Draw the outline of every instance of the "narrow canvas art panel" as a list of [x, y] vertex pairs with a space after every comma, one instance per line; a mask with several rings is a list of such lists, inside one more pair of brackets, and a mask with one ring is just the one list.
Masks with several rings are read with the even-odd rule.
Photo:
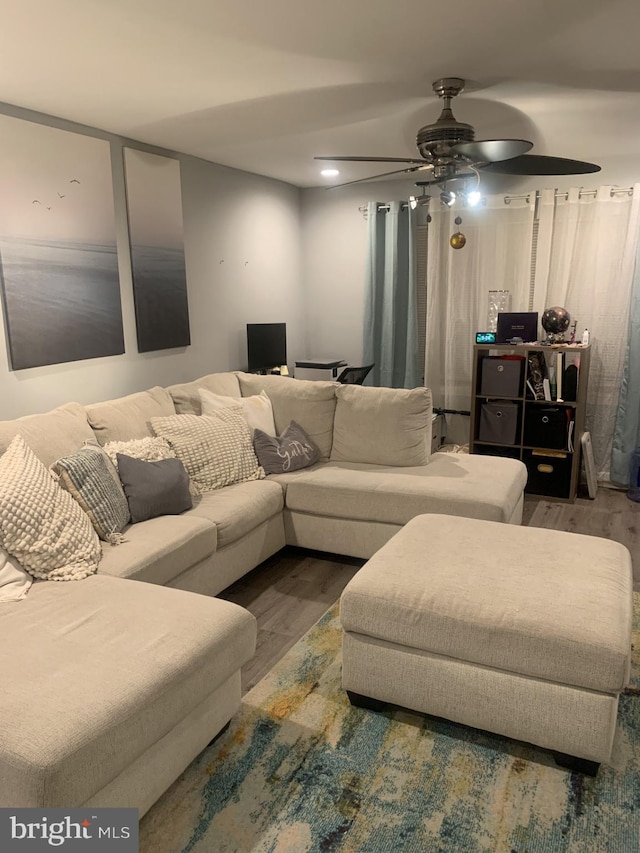
[[180, 164], [177, 160], [125, 147], [125, 165], [127, 200], [138, 348], [142, 352], [189, 346], [190, 332], [183, 240]]
[[110, 147], [105, 141], [7, 116], [0, 116], [0, 280], [11, 369], [15, 370], [124, 353], [124, 343], [117, 258]]

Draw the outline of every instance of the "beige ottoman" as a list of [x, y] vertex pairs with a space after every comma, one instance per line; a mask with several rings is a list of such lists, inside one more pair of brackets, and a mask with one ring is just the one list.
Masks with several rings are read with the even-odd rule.
[[420, 515], [411, 521], [369, 560], [346, 587], [340, 600], [343, 631], [343, 684], [353, 704], [375, 707], [381, 702], [398, 705], [541, 746], [560, 753], [555, 760], [578, 769], [591, 774], [611, 757], [619, 695], [629, 678], [632, 614], [632, 574], [630, 553], [624, 546], [602, 538], [444, 515]]

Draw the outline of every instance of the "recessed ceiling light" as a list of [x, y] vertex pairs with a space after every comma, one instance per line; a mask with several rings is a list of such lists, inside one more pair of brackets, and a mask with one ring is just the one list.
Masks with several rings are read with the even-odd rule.
[[321, 171], [321, 175], [325, 177], [334, 177], [338, 175], [339, 175], [339, 170], [335, 169], [324, 169]]

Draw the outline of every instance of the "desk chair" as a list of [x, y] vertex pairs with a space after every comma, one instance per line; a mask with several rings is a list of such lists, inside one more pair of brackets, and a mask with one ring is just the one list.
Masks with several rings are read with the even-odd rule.
[[365, 378], [375, 365], [373, 364], [357, 367], [348, 366], [344, 369], [337, 378], [336, 381], [342, 384], [355, 384], [362, 385]]

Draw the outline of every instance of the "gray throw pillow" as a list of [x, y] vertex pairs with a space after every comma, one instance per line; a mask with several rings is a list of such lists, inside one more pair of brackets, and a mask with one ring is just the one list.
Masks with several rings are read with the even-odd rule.
[[192, 500], [189, 488], [189, 477], [181, 461], [177, 459], [168, 459], [157, 461], [145, 461], [117, 453], [118, 471], [128, 503], [132, 522], [138, 522], [162, 515], [176, 515], [192, 507]]
[[318, 447], [295, 421], [292, 421], [280, 436], [271, 436], [259, 429], [254, 430], [254, 447], [259, 463], [267, 474], [285, 473], [311, 466], [320, 459], [320, 451]]

